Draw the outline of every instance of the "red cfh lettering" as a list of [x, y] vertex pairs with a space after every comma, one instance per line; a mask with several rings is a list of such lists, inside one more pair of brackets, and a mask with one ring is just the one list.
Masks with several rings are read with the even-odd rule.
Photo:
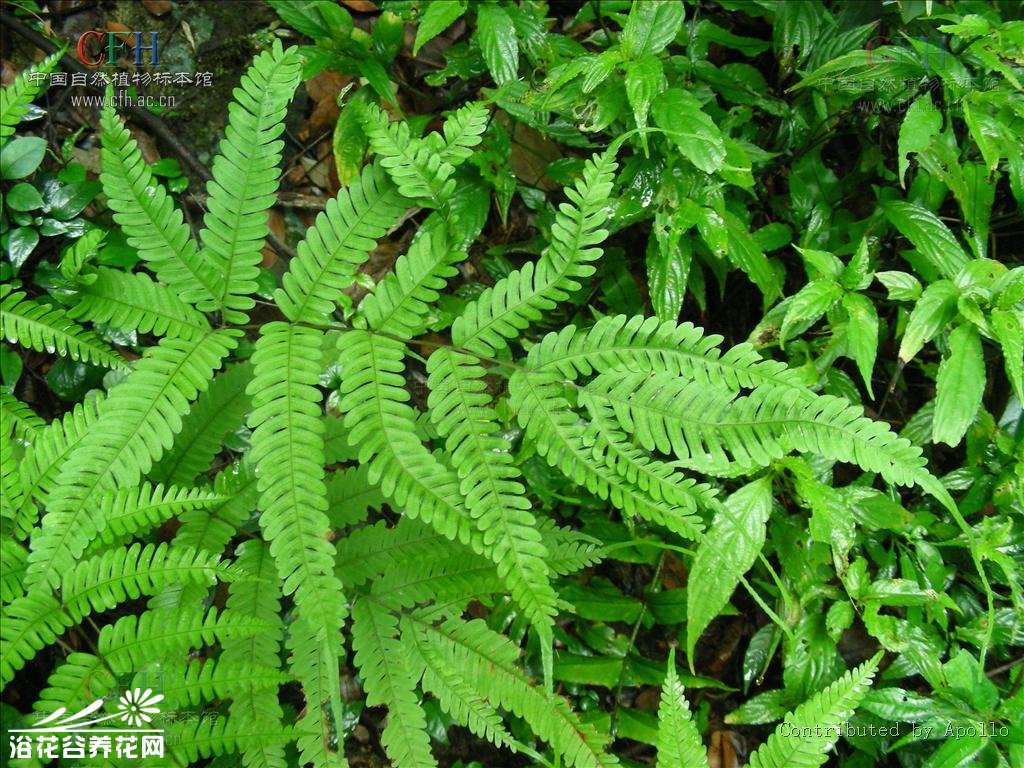
[[81, 63], [90, 67], [97, 67], [103, 64], [102, 59], [91, 60], [88, 57], [87, 40], [91, 39], [99, 41], [103, 40], [104, 34], [97, 30], [91, 30], [80, 35], [76, 49], [78, 58]]

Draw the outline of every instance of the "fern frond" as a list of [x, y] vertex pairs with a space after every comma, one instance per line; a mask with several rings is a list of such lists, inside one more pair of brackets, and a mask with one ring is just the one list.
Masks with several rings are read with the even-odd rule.
[[256, 464], [260, 494], [260, 524], [277, 565], [285, 594], [294, 594], [299, 611], [315, 626], [322, 627], [328, 640], [339, 632], [345, 612], [341, 584], [334, 575], [333, 549], [327, 539], [329, 528], [324, 471], [322, 396], [316, 386], [320, 371], [321, 331], [274, 321], [263, 327], [252, 358], [255, 374], [248, 390], [254, 399], [249, 424], [253, 429], [251, 459]]
[[216, 554], [221, 554], [229, 542], [238, 532], [243, 523], [256, 509], [259, 496], [256, 475], [247, 463], [240, 462], [220, 472], [214, 480], [213, 493], [226, 500], [209, 508], [199, 508], [179, 514], [180, 525], [174, 539], [175, 545], [192, 547]]
[[13, 529], [16, 536], [19, 519], [19, 511], [24, 504], [24, 491], [18, 471], [14, 440], [6, 431], [5, 424], [5, 432], [0, 434], [0, 516], [3, 520], [3, 537], [5, 541], [10, 534], [9, 530]]
[[707, 754], [693, 721], [675, 665], [674, 647], [670, 653], [658, 711], [657, 760], [657, 768], [708, 768]]
[[252, 402], [245, 389], [252, 377], [252, 367], [249, 362], [229, 367], [214, 378], [207, 391], [202, 394], [184, 418], [181, 430], [175, 437], [174, 444], [149, 473], [149, 477], [158, 481], [177, 484], [189, 484], [209, 469], [215, 457], [222, 449], [225, 437], [240, 426]]
[[368, 706], [387, 705], [388, 719], [380, 740], [389, 758], [403, 768], [429, 767], [438, 765], [430, 750], [430, 740], [426, 730], [426, 717], [415, 690], [416, 683], [409, 671], [402, 645], [398, 639], [398, 620], [390, 611], [371, 600], [365, 598], [355, 601], [352, 607], [352, 642], [355, 653], [355, 661], [360, 670]]
[[150, 349], [127, 378], [112, 389], [99, 419], [77, 445], [61, 469], [40, 526], [34, 532], [26, 582], [29, 588], [44, 581], [56, 586], [61, 571], [67, 568], [103, 527], [105, 521], [97, 514], [96, 501], [100, 493], [117, 487], [135, 485], [170, 444], [181, 425], [180, 415], [188, 410], [190, 401], [208, 385], [214, 371], [236, 343], [237, 331], [221, 330], [193, 340], [163, 339], [159, 346]]
[[200, 489], [142, 483], [136, 486], [103, 493], [98, 500], [99, 514], [106, 522], [97, 539], [87, 548], [87, 552], [126, 537], [134, 536], [141, 531], [149, 530], [174, 516], [196, 509], [209, 509], [216, 505], [225, 503], [229, 498]]
[[571, 325], [556, 333], [551, 333], [531, 349], [527, 361], [528, 367], [539, 372], [553, 370], [569, 380], [611, 370], [644, 371], [662, 371], [709, 386], [734, 390], [769, 384], [807, 391], [798, 373], [781, 362], [763, 359], [750, 344], [741, 343], [721, 353], [722, 336], [704, 334], [703, 330], [689, 323], [678, 324], [649, 317], [617, 315], [601, 318], [590, 329], [579, 329]]
[[273, 730], [256, 727], [239, 727], [231, 717], [203, 717], [170, 724], [166, 732], [167, 751], [182, 765], [195, 765], [205, 758], [235, 753], [245, 748], [251, 748], [256, 745], [265, 746], [274, 745], [282, 748], [296, 739], [296, 730], [288, 726], [282, 726]]
[[92, 611], [99, 612], [107, 610], [128, 599], [134, 599], [143, 594], [153, 594], [167, 584], [193, 583], [211, 586], [219, 579], [226, 581], [234, 578], [234, 571], [220, 562], [219, 558], [206, 552], [165, 544], [143, 546], [137, 543], [127, 548], [114, 548], [82, 561], [63, 576], [60, 586], [62, 603], [71, 615], [79, 618]]
[[9, 603], [24, 594], [23, 584], [25, 567], [27, 559], [27, 550], [18, 542], [7, 535], [0, 537], [0, 562], [4, 563], [0, 571], [0, 602]]
[[[236, 553], [235, 567], [245, 575], [231, 585], [226, 609], [230, 616], [245, 616], [266, 623], [267, 630], [247, 637], [231, 636], [222, 641], [221, 660], [235, 665], [254, 664], [274, 670], [281, 666], [280, 654], [284, 631], [280, 613], [280, 591], [273, 560], [265, 543], [257, 539], [242, 542]], [[279, 729], [283, 718], [283, 711], [278, 700], [278, 685], [268, 687], [257, 681], [233, 685], [230, 716], [244, 727], [262, 724], [273, 730]], [[285, 750], [278, 744], [255, 744], [242, 746], [242, 763], [249, 768], [286, 768]]]
[[230, 615], [226, 611], [219, 614], [213, 607], [207, 610], [200, 606], [196, 608], [166, 610], [160, 609], [125, 616], [101, 629], [97, 643], [98, 650], [111, 670], [121, 674], [134, 669], [140, 669], [153, 660], [172, 659], [185, 660], [193, 649], [255, 636], [272, 628], [271, 624], [257, 617]]
[[[276, 667], [264, 667], [245, 662], [226, 662], [222, 659], [207, 659], [188, 662], [177, 660], [161, 665], [161, 691], [164, 695], [169, 707], [182, 708], [197, 705], [207, 700], [233, 697], [238, 690], [275, 691], [281, 685], [288, 682], [290, 678]], [[142, 676], [151, 675], [149, 671], [143, 671]]]
[[441, 153], [441, 160], [456, 166], [473, 155], [475, 147], [479, 145], [490, 118], [490, 114], [484, 104], [474, 101], [460, 108], [449, 115], [443, 124], [444, 148]]
[[212, 167], [212, 180], [207, 183], [207, 211], [200, 236], [203, 246], [200, 259], [211, 267], [216, 306], [230, 323], [247, 322], [246, 311], [256, 305], [251, 296], [255, 291], [261, 253], [268, 230], [267, 210], [274, 202], [280, 175], [280, 153], [285, 143], [277, 138], [284, 130], [283, 122], [287, 106], [300, 80], [302, 63], [295, 48], [283, 49], [279, 40], [275, 38], [273, 48], [257, 55], [233, 94], [235, 99], [228, 107], [229, 121]]
[[518, 337], [521, 331], [581, 287], [581, 281], [594, 273], [591, 263], [603, 253], [598, 246], [607, 237], [607, 231], [601, 228], [607, 221], [606, 205], [611, 194], [616, 163], [610, 151], [587, 161], [582, 175], [573, 188], [565, 188], [570, 202], [560, 204], [552, 228], [551, 243], [534, 268], [531, 263], [501, 280], [466, 307], [453, 325], [452, 338], [455, 345], [489, 357], [507, 346], [507, 340]]
[[599, 563], [602, 558], [601, 549], [602, 541], [571, 528], [558, 526], [549, 518], [543, 518], [538, 521], [538, 529], [549, 550], [548, 565], [551, 571], [558, 575], [567, 575]]
[[365, 167], [360, 177], [329, 201], [297, 248], [297, 256], [289, 262], [289, 270], [282, 278], [282, 288], [275, 290], [275, 301], [290, 321], [322, 325], [328, 321], [338, 302], [343, 290], [353, 282], [357, 269], [366, 259], [377, 243], [397, 222], [408, 204], [378, 164]]
[[407, 253], [399, 257], [393, 269], [377, 286], [375, 292], [364, 299], [359, 308], [368, 320], [370, 327], [380, 332], [407, 339], [420, 335], [427, 329], [429, 307], [440, 297], [438, 292], [458, 271], [453, 265], [464, 259], [466, 254], [452, 249], [443, 222], [436, 213], [431, 215], [418, 232]]
[[445, 441], [459, 474], [466, 505], [484, 536], [484, 545], [488, 555], [497, 563], [499, 575], [506, 581], [513, 598], [535, 626], [544, 641], [550, 640], [556, 600], [545, 561], [548, 553], [542, 541], [519, 473], [513, 462], [508, 441], [499, 435], [497, 417], [490, 405], [490, 395], [486, 392], [485, 371], [470, 356], [441, 347], [428, 360], [429, 403], [431, 417]]
[[327, 483], [328, 513], [333, 528], [343, 529], [365, 520], [369, 509], [380, 510], [385, 499], [378, 486], [369, 480], [369, 466], [362, 465], [330, 473]]
[[596, 456], [585, 424], [581, 424], [578, 416], [565, 396], [562, 382], [551, 372], [540, 374], [519, 370], [514, 373], [509, 382], [510, 403], [526, 433], [549, 464], [602, 499], [607, 499], [621, 511], [639, 516], [666, 527], [685, 538], [697, 538], [702, 527], [700, 519], [693, 514], [693, 505], [679, 506], [657, 498], [641, 488], [623, 480], [619, 473], [602, 457]]
[[454, 165], [442, 160], [429, 143], [412, 135], [408, 123], [404, 121], [390, 122], [388, 116], [374, 104], [362, 104], [360, 110], [363, 126], [373, 152], [378, 156], [380, 165], [386, 169], [402, 195], [408, 198], [428, 203], [431, 207], [438, 208], [452, 193], [456, 184], [450, 177], [454, 171]]
[[428, 645], [441, 657], [447, 671], [464, 677], [472, 688], [484, 695], [488, 703], [522, 717], [536, 734], [549, 743], [560, 755], [565, 764], [582, 768], [596, 768], [619, 765], [615, 757], [604, 752], [605, 740], [589, 725], [581, 721], [563, 698], [536, 687], [517, 667], [518, 648], [503, 636], [491, 630], [479, 619], [468, 622], [453, 617], [438, 627], [408, 614], [402, 630], [420, 634], [416, 642]]
[[451, 665], [450, 660], [429, 643], [422, 632], [417, 632], [403, 619], [402, 644], [407, 649], [405, 657], [422, 668], [422, 683], [424, 690], [434, 694], [443, 710], [473, 733], [495, 744], [516, 751], [516, 741], [505, 727], [502, 716], [495, 706], [487, 700], [473, 684], [470, 677]]
[[474, 549], [481, 545], [476, 525], [463, 504], [457, 475], [424, 447], [415, 434], [415, 412], [408, 404], [409, 396], [402, 373], [405, 348], [401, 342], [361, 331], [343, 333], [338, 342], [339, 360], [343, 370], [339, 408], [346, 413], [345, 422], [351, 445], [359, 447], [358, 462], [370, 465], [370, 481], [379, 483], [384, 494], [411, 517], [424, 520], [445, 536], [466, 543], [475, 542]]
[[102, 698], [117, 685], [117, 679], [107, 666], [105, 660], [91, 654], [74, 652], [69, 654], [53, 671], [48, 677], [46, 686], [40, 693], [33, 706], [33, 713], [41, 717], [52, 713], [62, 707], [73, 712], [83, 707], [97, 698]]
[[305, 711], [296, 724], [300, 764], [312, 763], [315, 768], [347, 768], [347, 761], [338, 747], [344, 710], [340, 692], [339, 658], [341, 651], [337, 638], [326, 638], [321, 630], [300, 617], [291, 624], [287, 644], [290, 650], [289, 669], [292, 675], [300, 681], [305, 702]]
[[123, 370], [128, 368], [127, 363], [104, 343], [97, 335], [74, 322], [62, 308], [37, 302], [28, 298], [24, 292], [14, 291], [10, 284], [0, 286], [0, 336], [11, 342], [41, 352], [57, 353], [75, 360], [97, 364], [110, 369]]
[[851, 717], [870, 686], [882, 653], [849, 672], [788, 714], [773, 734], [750, 756], [750, 768], [816, 768], [826, 762], [828, 751], [839, 737], [842, 724]]
[[6, 686], [20, 669], [41, 649], [54, 642], [66, 629], [74, 624], [75, 620], [61, 605], [53, 595], [41, 592], [29, 592], [0, 609], [0, 686]]
[[19, 468], [21, 483], [24, 494], [22, 505], [17, 514], [15, 526], [18, 538], [23, 539], [29, 535], [38, 515], [36, 500], [46, 502], [61, 467], [69, 454], [97, 420], [105, 397], [102, 393], [78, 404], [60, 420], [55, 420], [40, 431], [34, 440], [27, 447]]
[[181, 213], [174, 205], [164, 186], [156, 182], [137, 145], [108, 101], [101, 113], [102, 172], [100, 179], [110, 207], [128, 242], [151, 267], [161, 282], [167, 284], [185, 301], [204, 311], [216, 309], [217, 280], [199, 256], [197, 246]]
[[47, 89], [49, 82], [48, 75], [57, 67], [64, 52], [60, 50], [20, 72], [9, 85], [0, 90], [0, 146], [5, 144], [26, 112], [32, 101], [41, 93]]
[[35, 438], [38, 432], [45, 428], [46, 422], [33, 411], [30, 406], [22, 402], [7, 392], [0, 392], [0, 421], [2, 421], [4, 433], [9, 435], [13, 432], [14, 437], [31, 443]]
[[855, 463], [895, 484], [926, 486], [929, 477], [920, 449], [891, 432], [886, 424], [865, 418], [859, 409], [843, 399], [826, 395], [813, 396], [791, 389], [764, 386], [736, 399], [713, 389], [663, 373], [637, 374], [623, 371], [604, 373], [582, 388], [581, 403], [588, 406], [593, 400], [606, 403], [624, 430], [634, 433], [646, 449], [672, 453], [711, 474], [730, 459], [763, 466], [793, 450], [814, 453], [841, 461]]
[[95, 274], [95, 282], [80, 283], [78, 289], [80, 300], [68, 313], [71, 318], [109, 324], [122, 330], [179, 338], [194, 338], [209, 333], [210, 325], [202, 314], [180, 299], [173, 290], [152, 280], [148, 275], [100, 267]]

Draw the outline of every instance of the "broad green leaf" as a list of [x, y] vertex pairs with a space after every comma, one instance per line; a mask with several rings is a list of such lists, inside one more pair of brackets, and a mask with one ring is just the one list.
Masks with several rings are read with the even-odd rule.
[[673, 88], [664, 91], [654, 99], [651, 109], [655, 124], [664, 131], [670, 140], [674, 142], [684, 156], [698, 168], [706, 173], [714, 173], [722, 168], [726, 155], [726, 151], [721, 132], [710, 116], [702, 111], [701, 104], [696, 97], [680, 89]]
[[[821, 39], [820, 31], [826, 12], [823, 6], [811, 0], [791, 0], [787, 2], [774, 4], [775, 16], [773, 27], [773, 40], [780, 63], [785, 71], [790, 71], [794, 65], [801, 66], [806, 62], [812, 52], [816, 42]], [[797, 55], [793, 49], [799, 50]]]
[[882, 46], [869, 50], [857, 50], [842, 55], [823, 65], [802, 79], [799, 83], [788, 90], [796, 90], [814, 86], [826, 92], [840, 90], [849, 93], [876, 91], [883, 93], [897, 93], [902, 90], [904, 80], [924, 75], [924, 70], [916, 53], [909, 49], [897, 46]]
[[692, 260], [692, 249], [689, 238], [683, 236], [689, 227], [682, 226], [678, 211], [671, 214], [661, 210], [656, 213], [647, 251], [648, 292], [655, 315], [664, 322], [677, 320], [682, 307]]
[[874, 305], [868, 298], [856, 293], [846, 293], [842, 299], [842, 304], [848, 315], [846, 333], [847, 355], [855, 361], [869, 394], [873, 399], [871, 376], [877, 352], [879, 324], [878, 318]]
[[898, 171], [901, 187], [905, 187], [905, 175], [909, 165], [908, 157], [910, 153], [918, 153], [927, 150], [933, 138], [941, 130], [942, 118], [941, 113], [932, 105], [931, 95], [927, 93], [914, 101], [908, 110], [900, 127], [898, 143]]
[[660, 53], [675, 39], [685, 19], [685, 9], [683, 3], [676, 0], [645, 0], [634, 3], [627, 20], [620, 39], [621, 46], [626, 56], [635, 59]]
[[414, 57], [423, 45], [439, 35], [465, 13], [468, 6], [466, 0], [446, 0], [446, 2], [438, 2], [428, 3], [422, 16], [420, 17], [413, 49]]
[[915, 301], [921, 296], [922, 290], [920, 282], [912, 275], [906, 272], [893, 270], [876, 272], [874, 277], [886, 287], [889, 299], [895, 301]]
[[[989, 174], [998, 167], [1003, 143], [1003, 127], [999, 120], [984, 111], [984, 107], [972, 104], [969, 99], [964, 101], [963, 108], [963, 116], [973, 139], [981, 153]], [[1019, 151], [1019, 145], [1015, 148]]]
[[927, 287], [913, 308], [899, 349], [899, 359], [905, 363], [914, 357], [920, 349], [950, 322], [956, 316], [959, 291], [951, 280], [940, 280]]
[[931, 211], [916, 204], [900, 201], [887, 201], [882, 203], [883, 210], [890, 221], [902, 234], [906, 236], [931, 265], [946, 277], [954, 278], [969, 260], [958, 241], [942, 221]]
[[1024, 325], [1020, 313], [1005, 310], [995, 309], [989, 314], [990, 326], [1001, 346], [1003, 351], [1004, 363], [1007, 375], [1019, 400], [1024, 402], [1024, 349]]
[[950, 333], [949, 340], [950, 354], [940, 364], [937, 379], [937, 393], [932, 435], [933, 442], [943, 442], [951, 446], [957, 446], [973, 421], [981, 404], [986, 381], [984, 360], [979, 333], [973, 325], [965, 323], [957, 327]]
[[[343, 187], [348, 187], [351, 182], [360, 175], [368, 144], [368, 140], [361, 124], [358, 105], [347, 104], [340, 113], [333, 132], [332, 148], [339, 184]], [[364, 99], [363, 94], [368, 94], [368, 90], [360, 89], [352, 100]]]
[[765, 541], [765, 526], [771, 510], [771, 480], [762, 478], [744, 486], [730, 496], [718, 510], [709, 531], [702, 539], [689, 574], [687, 598], [687, 656], [693, 669], [693, 651], [702, 632], [726, 605], [741, 577], [753, 564]]
[[38, 190], [30, 184], [22, 182], [14, 186], [7, 195], [5, 202], [7, 207], [16, 211], [29, 211], [36, 210], [43, 207], [44, 202]]
[[487, 67], [496, 83], [500, 85], [515, 79], [518, 72], [519, 50], [514, 24], [508, 13], [500, 6], [487, 4], [478, 6], [477, 13], [477, 36]]
[[707, 756], [684, 695], [684, 689], [675, 668], [675, 648], [671, 648], [658, 711], [657, 768], [708, 768]]
[[6, 251], [9, 259], [16, 271], [24, 263], [34, 250], [40, 239], [40, 235], [36, 229], [27, 226], [13, 229], [8, 234]]
[[637, 127], [641, 132], [641, 139], [646, 155], [647, 151], [647, 138], [646, 131], [648, 115], [652, 101], [662, 89], [664, 85], [664, 78], [661, 62], [655, 56], [647, 56], [625, 64], [626, 78], [625, 83], [627, 98], [632, 109]]
[[829, 279], [813, 280], [803, 287], [791, 300], [780, 330], [779, 341], [784, 344], [794, 326], [812, 324], [842, 298], [843, 292], [837, 283]]
[[45, 154], [47, 144], [45, 139], [31, 136], [16, 138], [3, 146], [0, 150], [0, 178], [7, 180], [21, 179], [33, 173], [40, 165]]

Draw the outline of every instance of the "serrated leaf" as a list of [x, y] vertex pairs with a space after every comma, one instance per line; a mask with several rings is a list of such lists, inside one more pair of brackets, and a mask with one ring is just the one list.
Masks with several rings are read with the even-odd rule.
[[658, 711], [657, 752], [657, 768], [707, 768], [708, 764], [706, 753], [695, 725], [687, 702], [684, 695], [684, 689], [675, 668], [675, 648], [670, 650], [665, 680], [662, 688], [660, 705]]
[[641, 139], [646, 155], [647, 147], [647, 138], [646, 131], [648, 115], [652, 101], [662, 88], [664, 83], [664, 76], [660, 60], [653, 56], [647, 56], [627, 63], [625, 67], [626, 75], [625, 85], [627, 97], [633, 113], [637, 128], [641, 130]]
[[663, 211], [657, 211], [647, 253], [648, 291], [652, 308], [659, 319], [667, 321], [676, 321], [683, 304], [687, 282], [692, 260], [692, 249], [689, 238], [682, 237], [688, 227], [681, 226], [678, 210], [670, 215]]
[[877, 314], [873, 304], [868, 298], [856, 293], [847, 293], [843, 296], [842, 304], [848, 315], [846, 331], [847, 355], [855, 361], [869, 394], [873, 398], [871, 376], [877, 352], [879, 323]]
[[722, 168], [727, 154], [721, 132], [710, 116], [703, 112], [701, 103], [696, 97], [680, 89], [670, 88], [657, 96], [651, 105], [651, 112], [655, 123], [679, 149], [684, 156], [698, 168], [706, 173], [714, 173]]
[[926, 93], [914, 101], [908, 110], [900, 127], [898, 143], [898, 173], [901, 187], [905, 187], [905, 174], [909, 166], [908, 154], [922, 152], [928, 149], [933, 137], [941, 131], [942, 116], [932, 103], [930, 94]]
[[765, 526], [771, 510], [771, 483], [768, 478], [762, 478], [744, 486], [730, 496], [719, 509], [709, 530], [702, 539], [689, 574], [687, 598], [687, 655], [693, 669], [693, 651], [701, 634], [727, 603], [740, 578], [753, 564], [765, 541]]
[[981, 404], [986, 382], [984, 360], [980, 337], [977, 330], [973, 325], [965, 323], [957, 327], [950, 333], [949, 340], [950, 354], [940, 364], [937, 379], [937, 392], [932, 434], [932, 442], [944, 442], [951, 446], [957, 446], [973, 421]]
[[514, 24], [508, 13], [502, 8], [496, 5], [480, 5], [477, 10], [477, 36], [487, 67], [496, 83], [500, 85], [515, 79], [518, 72], [519, 50]]
[[1024, 323], [1019, 313], [996, 309], [991, 312], [989, 319], [991, 328], [1002, 348], [1006, 372], [1018, 399], [1024, 402], [1024, 355]]
[[839, 300], [843, 293], [839, 285], [830, 279], [813, 280], [806, 285], [792, 298], [782, 324], [779, 337], [780, 343], [784, 344], [794, 326], [813, 323]]
[[914, 357], [924, 345], [940, 331], [956, 316], [959, 291], [950, 280], [940, 280], [927, 287], [913, 308], [899, 349], [899, 359], [905, 363]]
[[957, 239], [935, 213], [921, 206], [907, 202], [891, 200], [882, 203], [882, 208], [889, 220], [902, 234], [906, 236], [928, 262], [945, 277], [955, 278], [962, 268], [968, 263], [969, 259]]
[[661, 52], [674, 40], [685, 19], [685, 9], [683, 4], [674, 0], [647, 0], [634, 3], [620, 38], [621, 47], [628, 57], [635, 59]]
[[874, 276], [887, 290], [889, 299], [895, 301], [915, 301], [921, 296], [922, 288], [920, 282], [912, 275], [902, 271], [893, 270], [876, 272]]
[[424, 14], [420, 17], [413, 49], [413, 56], [417, 55], [422, 46], [440, 34], [464, 14], [468, 6], [466, 0], [448, 0], [444, 2], [436, 2], [427, 4]]

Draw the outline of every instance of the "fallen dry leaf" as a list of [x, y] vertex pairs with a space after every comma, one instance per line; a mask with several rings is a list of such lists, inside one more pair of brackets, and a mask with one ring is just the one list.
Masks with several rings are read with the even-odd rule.
[[142, 4], [150, 14], [158, 17], [164, 15], [169, 12], [172, 8], [171, 0], [142, 0]]
[[[286, 242], [286, 230], [284, 216], [275, 208], [271, 208], [269, 212], [267, 225], [270, 231], [280, 242]], [[268, 244], [261, 250], [262, 258], [260, 266], [264, 268], [270, 268], [276, 263], [279, 257], [277, 253], [271, 245]]]
[[737, 753], [742, 751], [742, 737], [733, 731], [717, 730], [712, 733], [707, 755], [709, 768], [738, 768], [741, 764]]
[[129, 130], [133, 139], [137, 141], [141, 153], [145, 161], [150, 164], [154, 163], [160, 159], [160, 155], [153, 139], [149, 134], [134, 128], [130, 128]]
[[372, 12], [378, 10], [377, 5], [369, 0], [342, 0], [343, 4], [344, 5], [354, 11], [359, 12]]

